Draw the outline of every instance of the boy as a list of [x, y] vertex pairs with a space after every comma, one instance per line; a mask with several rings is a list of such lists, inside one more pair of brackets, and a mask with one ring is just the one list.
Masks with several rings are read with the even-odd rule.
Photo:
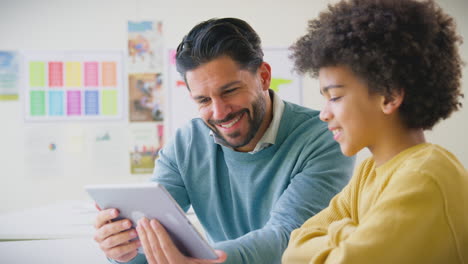
[[338, 2], [309, 23], [308, 33], [297, 41], [292, 48], [296, 66], [300, 72], [309, 72], [320, 81], [321, 93], [327, 101], [320, 115], [321, 119], [326, 122], [345, 155], [350, 156], [367, 147], [373, 155], [359, 166], [349, 184], [330, 202], [329, 207], [306, 221], [302, 227], [293, 231], [288, 247], [283, 256], [284, 263], [468, 263], [468, 172], [452, 153], [437, 145], [426, 143], [423, 130], [431, 129], [439, 120], [446, 118], [461, 106], [460, 78], [462, 62], [458, 53], [458, 45], [462, 40], [456, 33], [453, 19], [444, 13], [433, 1], [397, 0], [352, 0]]

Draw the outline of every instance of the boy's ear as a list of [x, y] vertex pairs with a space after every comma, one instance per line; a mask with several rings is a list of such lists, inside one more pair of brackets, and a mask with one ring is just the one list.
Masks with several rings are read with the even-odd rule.
[[399, 90], [401, 91], [397, 91], [393, 92], [391, 96], [383, 96], [381, 106], [383, 113], [387, 114], [391, 114], [395, 112], [399, 108], [403, 101], [404, 97], [404, 90]]

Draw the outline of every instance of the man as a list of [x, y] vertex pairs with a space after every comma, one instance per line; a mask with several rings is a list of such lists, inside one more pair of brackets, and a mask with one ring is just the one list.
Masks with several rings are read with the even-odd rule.
[[[214, 248], [219, 249], [219, 259], [211, 261], [187, 258], [179, 253], [156, 220], [141, 219], [137, 228], [140, 241], [127, 242], [136, 236], [135, 230], [130, 229], [128, 220], [107, 223], [118, 215], [115, 209], [101, 211], [97, 219], [95, 239], [109, 258], [121, 262], [144, 263], [145, 259], [150, 263], [252, 263], [280, 263], [282, 253], [287, 245], [290, 232], [301, 225], [305, 220], [327, 206], [329, 201], [348, 181], [355, 160], [343, 156], [327, 129], [326, 124], [320, 121], [318, 112], [281, 100], [269, 87], [271, 79], [271, 66], [264, 61], [259, 38], [255, 31], [244, 21], [232, 18], [207, 20], [194, 27], [179, 45], [176, 56], [177, 68], [184, 78], [191, 96], [198, 106], [200, 117], [178, 131], [170, 143], [164, 147], [156, 164], [153, 180], [163, 184], [183, 209], [187, 210], [192, 206]], [[146, 255], [137, 254], [137, 247], [142, 243]]]

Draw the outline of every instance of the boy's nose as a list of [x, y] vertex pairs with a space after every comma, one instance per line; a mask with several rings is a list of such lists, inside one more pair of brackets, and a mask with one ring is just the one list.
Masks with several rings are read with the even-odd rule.
[[329, 110], [328, 104], [325, 104], [325, 105], [321, 111], [319, 116], [321, 120], [325, 122], [329, 122], [332, 118], [332, 114]]

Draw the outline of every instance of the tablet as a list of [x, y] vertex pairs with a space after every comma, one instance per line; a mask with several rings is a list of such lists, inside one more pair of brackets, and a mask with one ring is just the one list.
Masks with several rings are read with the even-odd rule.
[[[116, 208], [120, 211], [119, 217], [115, 220], [124, 219], [128, 219], [132, 221], [133, 227], [135, 227], [139, 219], [143, 217], [150, 219], [157, 219], [165, 228], [171, 237], [174, 243], [183, 254], [187, 256], [202, 259], [216, 259], [217, 256], [211, 247], [198, 232], [191, 223], [177, 203], [162, 185], [152, 182], [138, 184], [120, 184], [88, 185], [84, 188], [101, 209]], [[138, 251], [143, 254], [141, 246]]]

